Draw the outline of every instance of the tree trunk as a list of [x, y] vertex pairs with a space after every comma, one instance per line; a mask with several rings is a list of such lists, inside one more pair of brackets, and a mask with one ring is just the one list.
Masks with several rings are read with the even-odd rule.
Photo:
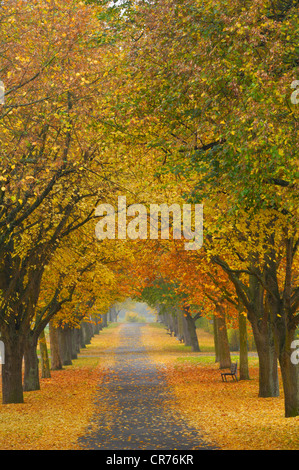
[[95, 334], [98, 335], [100, 331], [100, 324], [96, 319], [95, 330]]
[[213, 315], [213, 328], [214, 338], [215, 356], [215, 361], [216, 363], [219, 362], [219, 351], [218, 338], [218, 334], [217, 323], [215, 315]]
[[1, 334], [1, 338], [4, 344], [5, 350], [5, 361], [2, 365], [2, 400], [3, 404], [18, 403], [24, 403], [22, 376], [22, 366], [24, 350], [24, 342], [22, 337], [17, 332], [9, 331], [12, 328], [2, 328]]
[[259, 397], [275, 397], [279, 396], [278, 365], [277, 353], [275, 349], [274, 336], [274, 326], [270, 317], [270, 310], [265, 307], [265, 295], [264, 290], [255, 276], [249, 276], [250, 289], [251, 293], [251, 302], [250, 309], [248, 309], [248, 320], [250, 321], [252, 328], [259, 359]]
[[291, 349], [291, 344], [295, 336], [293, 331], [288, 337], [284, 344], [280, 349], [279, 357], [279, 361], [281, 369], [284, 393], [285, 409], [285, 417], [294, 417], [299, 416], [299, 367], [298, 360], [294, 360], [291, 354], [295, 351]]
[[83, 341], [85, 345], [87, 345], [91, 343], [91, 336], [89, 324], [88, 322], [82, 322], [81, 325], [83, 337]]
[[273, 327], [270, 322], [264, 319], [260, 322], [251, 322], [252, 326], [254, 337], [259, 359], [259, 397], [275, 397], [279, 396], [278, 367], [277, 354], [275, 350], [273, 331]]
[[174, 336], [177, 337], [178, 337], [178, 318], [175, 310], [172, 315], [173, 317], [173, 324]]
[[176, 335], [175, 318], [172, 312], [170, 314], [169, 312], [169, 317], [171, 332], [175, 337]]
[[44, 329], [39, 337], [39, 343], [41, 362], [41, 377], [44, 378], [51, 378], [50, 367], [48, 354], [47, 343]]
[[84, 335], [83, 326], [81, 322], [79, 331], [80, 339], [80, 348], [86, 348], [85, 340]]
[[248, 360], [248, 356], [247, 333], [247, 321], [246, 316], [241, 310], [239, 313], [239, 327], [240, 349], [240, 380], [248, 380], [250, 379], [249, 375]]
[[181, 310], [180, 309], [176, 309], [177, 320], [178, 328], [178, 338], [184, 340], [184, 334], [183, 319], [183, 315]]
[[80, 351], [79, 342], [80, 341], [79, 336], [79, 329], [77, 328], [73, 328], [71, 331], [72, 350], [72, 359], [77, 359], [77, 356]]
[[101, 315], [102, 319], [102, 323], [103, 327], [107, 327], [108, 326], [107, 315], [108, 314], [103, 314]]
[[61, 357], [62, 365], [72, 365], [72, 347], [71, 336], [71, 332], [70, 328], [66, 327], [62, 328], [62, 327], [57, 328], [58, 332], [59, 349]]
[[58, 333], [57, 328], [54, 327], [52, 321], [50, 321], [49, 324], [50, 349], [51, 355], [51, 370], [61, 370], [62, 368], [62, 363], [59, 348]]
[[284, 394], [285, 410], [285, 417], [294, 417], [299, 415], [299, 367], [297, 355], [292, 344], [296, 335], [296, 326], [291, 327], [288, 318], [289, 318], [288, 311], [278, 299], [275, 301], [272, 297], [272, 301], [270, 309], [274, 327], [275, 344], [281, 371], [282, 381]]
[[23, 385], [24, 391], [29, 391], [40, 390], [39, 371], [39, 361], [37, 353], [37, 340], [36, 335], [32, 335], [30, 331], [25, 340], [24, 357], [25, 368], [24, 371], [24, 383]]
[[284, 393], [285, 407], [285, 417], [294, 417], [299, 415], [299, 367], [297, 359], [293, 356], [292, 344], [295, 338], [296, 328], [296, 322], [294, 321], [296, 316], [296, 307], [292, 306], [292, 265], [295, 252], [292, 237], [285, 240], [286, 246], [286, 261], [284, 285], [283, 291], [280, 295], [279, 289], [277, 271], [277, 267], [275, 260], [274, 241], [273, 244], [273, 251], [271, 252], [267, 263], [266, 278], [268, 289], [266, 300], [266, 305], [273, 328], [275, 341], [276, 350], [280, 366]]
[[219, 366], [220, 369], [226, 369], [231, 367], [231, 361], [229, 345], [225, 317], [221, 307], [217, 304], [217, 310], [219, 314], [215, 316], [218, 342], [219, 360], [220, 363]]
[[184, 338], [184, 342], [185, 346], [191, 346], [191, 337], [187, 320], [186, 315], [183, 314], [183, 320]]
[[190, 341], [191, 349], [195, 352], [199, 352], [200, 350], [196, 329], [195, 321], [192, 317], [189, 311], [185, 310], [185, 314], [186, 324]]
[[76, 328], [76, 343], [77, 353], [79, 354], [81, 350], [81, 335], [80, 328]]

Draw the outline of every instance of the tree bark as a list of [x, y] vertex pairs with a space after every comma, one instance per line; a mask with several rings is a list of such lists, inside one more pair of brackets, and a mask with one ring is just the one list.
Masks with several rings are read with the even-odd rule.
[[24, 369], [24, 383], [23, 385], [24, 391], [32, 391], [40, 389], [39, 372], [39, 361], [37, 353], [37, 340], [36, 335], [32, 335], [30, 331], [25, 340], [24, 357], [25, 368]]
[[72, 352], [72, 359], [77, 359], [78, 356], [77, 356], [80, 351], [80, 346], [79, 329], [77, 328], [73, 328], [71, 331]]
[[183, 320], [184, 338], [184, 342], [185, 346], [190, 346], [192, 345], [190, 332], [187, 320], [186, 315], [185, 316], [183, 312]]
[[178, 337], [179, 326], [178, 323], [178, 319], [176, 311], [174, 310], [172, 315], [173, 319], [173, 323], [174, 335], [176, 337]]
[[186, 323], [186, 328], [188, 332], [189, 339], [192, 351], [197, 352], [201, 351], [200, 350], [196, 329], [195, 321], [191, 314], [190, 314], [188, 309], [184, 309], [184, 316]]
[[295, 362], [292, 358], [292, 351], [291, 344], [295, 336], [295, 330], [288, 335], [288, 337], [283, 346], [281, 344], [279, 355], [279, 361], [281, 369], [284, 393], [285, 411], [285, 417], [295, 417], [299, 415], [299, 364]]
[[183, 314], [181, 310], [180, 309], [176, 309], [177, 322], [178, 326], [178, 337], [184, 341], [184, 335], [183, 318]]
[[59, 349], [58, 333], [57, 328], [55, 328], [52, 321], [50, 321], [49, 324], [50, 349], [51, 355], [51, 370], [60, 370], [63, 368]]
[[82, 331], [83, 337], [83, 341], [85, 345], [87, 345], [91, 343], [91, 335], [90, 325], [88, 322], [84, 322], [84, 320], [81, 324]]
[[259, 397], [275, 397], [279, 396], [278, 366], [277, 354], [275, 348], [273, 330], [273, 326], [267, 317], [260, 321], [252, 321], [252, 326], [254, 337], [259, 359]]
[[102, 323], [103, 327], [107, 327], [108, 326], [107, 315], [108, 314], [104, 314], [100, 315], [102, 316]]
[[96, 319], [95, 330], [95, 334], [98, 335], [100, 331], [100, 324]]
[[215, 361], [216, 363], [219, 362], [219, 351], [218, 338], [218, 334], [217, 323], [215, 315], [213, 315], [213, 328], [214, 338], [215, 356]]
[[268, 257], [266, 268], [266, 275], [265, 279], [268, 287], [266, 298], [266, 305], [273, 328], [276, 350], [280, 366], [284, 393], [285, 409], [285, 417], [294, 417], [299, 415], [299, 364], [297, 364], [292, 355], [292, 343], [295, 337], [298, 316], [296, 302], [292, 303], [293, 280], [292, 279], [292, 267], [295, 251], [296, 241], [291, 237], [286, 237], [285, 242], [285, 251], [286, 257], [285, 274], [283, 292], [280, 293], [278, 280], [276, 259], [274, 245], [274, 235], [272, 235], [273, 248]]
[[84, 335], [83, 326], [81, 322], [79, 331], [80, 341], [80, 348], [86, 348], [85, 340]]
[[[249, 275], [249, 286], [243, 284], [240, 280], [238, 275], [233, 272], [223, 260], [216, 257], [214, 259], [228, 274], [235, 287], [237, 294], [247, 311], [249, 321], [252, 327], [255, 342], [259, 358], [259, 397], [275, 397], [279, 395], [277, 356], [275, 352], [273, 334], [273, 326], [269, 320], [269, 312], [266, 311], [264, 303], [265, 291], [264, 287], [255, 274]], [[252, 271], [255, 268], [258, 258], [257, 254], [252, 254]]]
[[22, 336], [15, 332], [13, 327], [11, 326], [2, 328], [1, 331], [1, 338], [4, 344], [5, 350], [5, 361], [2, 365], [2, 400], [3, 404], [18, 403], [23, 403], [24, 401], [22, 377], [22, 367], [24, 351], [24, 342]]
[[219, 359], [219, 368], [222, 369], [231, 368], [231, 359], [228, 338], [226, 324], [225, 316], [221, 307], [218, 303], [216, 308], [219, 314], [215, 316], [217, 332], [218, 343]]
[[239, 314], [239, 327], [240, 349], [240, 380], [248, 380], [250, 379], [249, 375], [248, 358], [247, 331], [247, 321], [246, 316], [240, 309]]
[[39, 343], [41, 362], [41, 377], [44, 378], [51, 378], [50, 367], [46, 338], [44, 329], [39, 337]]
[[72, 365], [72, 347], [71, 336], [71, 332], [70, 328], [66, 326], [65, 328], [59, 327], [57, 328], [58, 332], [58, 335], [59, 349], [61, 357], [62, 365]]

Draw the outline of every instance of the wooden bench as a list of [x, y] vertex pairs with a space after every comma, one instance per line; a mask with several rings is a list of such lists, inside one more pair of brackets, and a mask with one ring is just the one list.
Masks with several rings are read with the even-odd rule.
[[233, 380], [238, 380], [237, 377], [237, 364], [239, 363], [235, 362], [237, 363], [233, 363], [231, 366], [230, 372], [223, 372], [221, 373], [222, 381], [227, 381], [227, 376], [232, 376]]
[[184, 340], [185, 339], [181, 336], [177, 336], [176, 338], [181, 344]]
[[168, 335], [172, 336], [173, 332], [174, 331], [170, 328], [166, 328], [167, 332]]

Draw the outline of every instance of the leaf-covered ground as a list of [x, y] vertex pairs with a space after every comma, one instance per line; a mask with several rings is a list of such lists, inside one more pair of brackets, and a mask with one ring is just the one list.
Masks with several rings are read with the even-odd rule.
[[114, 347], [117, 337], [114, 333], [113, 325], [107, 329], [105, 329], [92, 339], [91, 344], [87, 345], [86, 349], [82, 349], [78, 359], [74, 360], [72, 366], [66, 366], [60, 371], [51, 371], [51, 379], [41, 379], [41, 391], [24, 392], [24, 404], [0, 404], [0, 450], [61, 450], [78, 449], [77, 442], [78, 436], [82, 434], [88, 424], [94, 409], [93, 397], [97, 387], [100, 385], [113, 361], [109, 349]]
[[[176, 401], [166, 401], [165, 406], [173, 406], [176, 414], [181, 414], [192, 428], [199, 429], [206, 440], [223, 449], [265, 450], [274, 449], [299, 450], [299, 417], [285, 419], [284, 414], [283, 392], [279, 398], [258, 398], [258, 361], [256, 357], [250, 357], [250, 381], [245, 381], [222, 383], [219, 368], [210, 354], [212, 339], [210, 335], [199, 330], [199, 340], [202, 352], [193, 353], [174, 338], [167, 335], [164, 328], [156, 324], [148, 324], [143, 327], [142, 343], [147, 350], [149, 356], [157, 365], [176, 397]], [[78, 438], [85, 433], [95, 411], [94, 396], [102, 389], [101, 384], [114, 367], [113, 350], [119, 346], [118, 326], [112, 325], [93, 338], [91, 343], [81, 353], [71, 366], [67, 366], [61, 371], [52, 371], [52, 379], [41, 379], [41, 391], [25, 392], [25, 404], [0, 405], [0, 449], [33, 450], [79, 449]], [[104, 408], [105, 400], [97, 402], [97, 412], [110, 412]]]
[[[192, 426], [200, 428], [206, 435], [208, 440], [216, 444], [223, 449], [244, 450], [299, 450], [299, 417], [293, 418], [284, 418], [284, 402], [282, 388], [279, 398], [258, 398], [258, 359], [254, 357], [249, 358], [250, 380], [222, 383], [218, 364], [215, 364], [214, 357], [203, 352], [199, 353], [186, 352], [186, 348], [178, 343], [176, 339], [167, 335], [165, 329], [150, 324], [144, 330], [144, 342], [151, 351], [151, 357], [160, 367], [173, 389], [177, 399], [176, 408]], [[208, 334], [199, 332], [199, 341], [202, 351], [209, 350], [211, 340]]]

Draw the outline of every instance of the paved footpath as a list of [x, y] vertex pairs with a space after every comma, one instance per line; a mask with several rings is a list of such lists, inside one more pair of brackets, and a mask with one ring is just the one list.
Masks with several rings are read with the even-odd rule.
[[141, 345], [142, 324], [135, 323], [121, 324], [120, 339], [120, 345], [113, 352], [115, 359], [115, 363], [111, 371], [98, 392], [99, 412], [95, 414], [86, 435], [79, 438], [79, 444], [82, 449], [119, 450], [212, 450], [216, 448], [204, 441], [199, 432], [191, 428], [174, 413], [173, 409], [167, 406], [174, 398], [170, 388], [146, 353], [145, 348]]

